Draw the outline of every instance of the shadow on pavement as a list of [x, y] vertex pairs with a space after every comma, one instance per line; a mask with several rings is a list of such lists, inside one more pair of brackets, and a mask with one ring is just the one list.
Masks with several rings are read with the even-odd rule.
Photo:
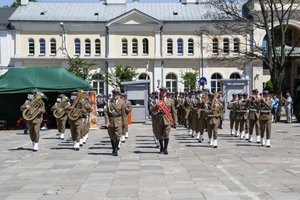
[[54, 150], [70, 150], [74, 151], [73, 146], [71, 147], [52, 147], [49, 149]]
[[6, 150], [13, 151], [32, 151], [32, 148], [27, 148], [19, 147], [15, 149], [8, 149]]
[[159, 154], [159, 152], [157, 151], [153, 152], [145, 151], [133, 151], [133, 153], [138, 154]]
[[198, 144], [200, 145], [184, 145], [187, 147], [199, 147], [212, 148], [211, 146], [207, 144], [208, 145], [200, 143]]
[[106, 146], [108, 147], [104, 146], [106, 147], [90, 147], [87, 149], [112, 149], [112, 147]]
[[113, 154], [109, 153], [87, 153], [90, 155], [107, 155], [111, 156]]

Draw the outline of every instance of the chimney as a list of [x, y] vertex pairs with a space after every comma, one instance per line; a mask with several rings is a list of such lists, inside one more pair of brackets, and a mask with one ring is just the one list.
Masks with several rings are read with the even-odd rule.
[[29, 0], [21, 0], [21, 6], [26, 6], [28, 4]]

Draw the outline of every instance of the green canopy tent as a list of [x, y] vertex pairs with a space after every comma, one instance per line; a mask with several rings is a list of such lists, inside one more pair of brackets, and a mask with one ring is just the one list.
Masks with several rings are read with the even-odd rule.
[[57, 96], [62, 93], [68, 94], [73, 91], [80, 89], [81, 90], [91, 91], [92, 89], [91, 85], [84, 80], [80, 78], [75, 76], [63, 68], [43, 67], [34, 67], [30, 68], [13, 68], [8, 71], [0, 77], [0, 120], [6, 120], [8, 127], [15, 127], [18, 119], [21, 117], [21, 113], [19, 109], [24, 102], [27, 96], [27, 93], [33, 90], [38, 89], [46, 94], [48, 99], [45, 103], [47, 112], [46, 115], [53, 123], [51, 124], [55, 125], [55, 120], [54, 120], [50, 111], [51, 106], [53, 105]]

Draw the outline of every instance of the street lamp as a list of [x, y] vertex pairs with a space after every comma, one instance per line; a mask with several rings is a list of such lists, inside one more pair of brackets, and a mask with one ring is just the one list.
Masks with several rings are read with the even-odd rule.
[[61, 28], [63, 33], [62, 34], [62, 46], [61, 49], [62, 47], [62, 52], [64, 55], [68, 55], [68, 53], [66, 47], [66, 38], [64, 24], [63, 22], [59, 22], [61, 23], [59, 24]]

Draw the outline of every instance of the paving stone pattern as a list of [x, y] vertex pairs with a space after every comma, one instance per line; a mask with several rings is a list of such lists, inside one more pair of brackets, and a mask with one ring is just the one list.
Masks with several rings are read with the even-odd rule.
[[250, 143], [229, 135], [228, 121], [224, 123], [224, 129], [219, 130], [218, 149], [210, 148], [207, 143], [207, 133], [205, 133], [205, 141], [201, 144], [187, 134], [187, 130], [181, 127], [172, 130], [169, 148], [169, 155], [158, 154], [159, 149], [155, 147], [150, 123], [142, 124], [135, 124], [130, 126], [129, 139], [121, 147], [118, 158], [111, 156], [111, 146], [106, 129], [91, 130], [89, 140], [79, 152], [73, 151], [69, 129], [64, 141], [58, 139], [56, 130], [42, 131], [38, 152], [32, 152], [29, 136], [23, 134], [21, 130], [1, 131], [0, 150], [0, 199], [11, 200], [59, 200], [70, 199], [74, 200], [101, 199], [146, 199], [153, 200], [184, 199], [231, 200], [240, 199], [244, 200], [257, 199], [300, 200], [300, 125], [296, 123], [290, 124], [281, 123], [273, 124], [272, 133], [271, 148], [262, 147], [255, 143]]

